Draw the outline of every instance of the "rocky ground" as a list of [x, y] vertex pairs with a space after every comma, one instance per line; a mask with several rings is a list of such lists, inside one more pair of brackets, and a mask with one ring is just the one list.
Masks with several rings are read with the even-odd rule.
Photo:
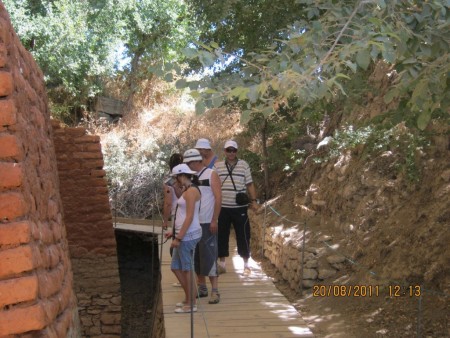
[[[363, 159], [357, 151], [325, 164], [307, 166], [300, 170], [297, 177], [289, 181], [289, 185], [281, 186], [279, 198], [274, 205], [280, 214], [290, 219], [305, 220], [312, 224], [306, 245], [316, 244], [319, 237], [328, 236], [333, 244], [338, 245], [340, 254], [349, 258], [333, 277], [317, 281], [316, 285], [349, 286], [372, 286], [372, 295], [356, 297], [354, 292], [347, 296], [329, 294], [306, 288], [302, 294], [291, 288], [274, 266], [266, 258], [255, 255], [269, 275], [273, 276], [276, 285], [298, 309], [317, 337], [356, 337], [450, 337], [450, 174], [449, 149], [448, 144], [443, 147], [436, 143], [423, 151], [418, 164], [421, 179], [413, 183], [409, 182], [404, 174], [398, 174], [399, 153], [387, 152], [377, 158]], [[261, 215], [255, 218], [262, 220]]]

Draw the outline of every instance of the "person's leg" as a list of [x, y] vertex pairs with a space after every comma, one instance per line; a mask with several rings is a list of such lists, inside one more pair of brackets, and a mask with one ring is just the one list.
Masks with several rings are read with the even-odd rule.
[[209, 300], [209, 304], [216, 304], [220, 302], [220, 295], [218, 287], [218, 276], [209, 276], [209, 279], [212, 287], [211, 290], [211, 295]]
[[195, 271], [197, 274], [198, 296], [201, 297], [208, 297], [208, 288], [206, 284], [206, 278], [205, 278], [208, 274], [211, 257], [210, 258], [209, 240], [211, 236], [210, 225], [209, 223], [200, 224], [202, 228], [202, 237], [196, 248], [195, 256], [199, 258], [195, 261]]
[[250, 255], [250, 224], [247, 212], [247, 208], [238, 208], [233, 211], [233, 226], [235, 230], [238, 253], [244, 260], [244, 272], [249, 273], [249, 266], [248, 262]]
[[225, 265], [225, 258], [229, 256], [229, 239], [231, 223], [231, 220], [229, 212], [229, 208], [222, 208], [219, 215], [218, 224], [218, 245], [219, 269], [219, 273], [226, 272]]
[[202, 273], [202, 267], [204, 264], [202, 260], [202, 258], [204, 255], [205, 248], [204, 235], [204, 230], [202, 226], [202, 237], [198, 244], [197, 244], [194, 257], [195, 257], [194, 261], [195, 271], [197, 278], [197, 290], [199, 297], [207, 297], [208, 295], [208, 290], [206, 284], [206, 280], [203, 274]]
[[180, 241], [179, 251], [179, 255], [181, 260], [181, 265], [180, 282], [182, 286], [185, 293], [185, 303], [195, 305], [197, 296], [197, 288], [195, 284], [195, 280], [192, 276], [194, 273], [193, 269], [194, 261], [193, 263], [195, 248], [199, 240], [199, 239], [195, 240]]
[[[180, 257], [181, 252], [180, 248], [174, 248], [173, 251], [172, 256], [171, 269], [174, 274], [178, 280], [180, 284], [184, 291], [186, 288], [186, 281], [182, 272], [182, 266], [181, 255]], [[185, 298], [182, 302], [187, 304], [188, 300], [186, 297], [186, 291], [185, 294]]]

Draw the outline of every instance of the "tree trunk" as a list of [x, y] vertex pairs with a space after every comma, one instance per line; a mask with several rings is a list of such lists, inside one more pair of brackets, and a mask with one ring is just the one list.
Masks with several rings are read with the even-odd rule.
[[268, 158], [267, 143], [267, 119], [264, 119], [264, 122], [261, 135], [262, 139], [263, 162], [264, 180], [264, 200], [270, 199], [271, 195], [269, 181]]

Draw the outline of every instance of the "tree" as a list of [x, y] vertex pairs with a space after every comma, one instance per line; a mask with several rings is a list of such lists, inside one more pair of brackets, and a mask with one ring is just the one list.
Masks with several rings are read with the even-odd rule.
[[346, 95], [345, 83], [354, 76], [366, 73], [373, 63], [381, 61], [391, 65], [394, 82], [385, 97], [386, 103], [398, 99], [401, 119], [409, 122], [413, 120], [419, 129], [424, 129], [432, 118], [448, 117], [449, 92], [447, 75], [450, 69], [449, 56], [449, 2], [436, 0], [424, 1], [402, 1], [366, 0], [350, 1], [318, 0], [297, 0], [302, 7], [300, 19], [284, 30], [282, 40], [273, 39], [265, 50], [248, 52], [243, 56], [236, 53], [232, 42], [230, 52], [226, 53], [226, 41], [214, 41], [207, 44], [201, 42], [199, 49], [190, 49], [185, 52], [189, 57], [198, 58], [204, 67], [211, 67], [214, 63], [224, 65], [225, 56], [232, 56], [240, 60], [242, 67], [235, 73], [218, 75], [190, 85], [193, 96], [200, 100], [197, 105], [199, 113], [206, 107], [219, 106], [226, 100], [238, 100], [245, 109], [242, 114], [242, 121], [247, 122], [253, 112], [261, 112], [266, 116], [275, 113], [273, 108], [277, 103], [293, 101], [304, 108], [318, 100], [331, 101], [339, 95]]
[[[189, 23], [189, 18], [183, 0], [154, 1], [150, 0], [93, 0], [87, 1], [53, 0], [38, 1], [30, 0], [4, 0], [5, 6], [10, 14], [13, 25], [23, 44], [31, 52], [44, 73], [53, 112], [66, 111], [76, 112], [86, 108], [90, 99], [103, 90], [106, 81], [115, 77], [119, 71], [128, 82], [128, 89], [124, 91], [125, 99], [135, 92], [140, 80], [152, 77], [148, 67], [152, 62], [174, 60], [180, 55], [179, 50], [195, 31]], [[119, 49], [123, 50], [123, 54], [117, 53]], [[121, 63], [125, 64], [123, 71]]]

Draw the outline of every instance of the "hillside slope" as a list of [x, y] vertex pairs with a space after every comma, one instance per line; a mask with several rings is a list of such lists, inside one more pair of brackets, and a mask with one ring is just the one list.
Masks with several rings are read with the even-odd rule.
[[[321, 247], [329, 250], [335, 249], [337, 254], [347, 257], [337, 274], [324, 280], [317, 280], [316, 284], [327, 285], [380, 285], [380, 290], [377, 297], [311, 297], [312, 289], [308, 289], [303, 298], [278, 277], [280, 287], [309, 319], [319, 337], [361, 337], [363, 331], [365, 337], [407, 337], [416, 335], [418, 322], [423, 333], [430, 337], [445, 337], [449, 335], [450, 293], [450, 176], [449, 148], [443, 143], [426, 148], [418, 165], [421, 172], [420, 182], [412, 183], [397, 171], [398, 154], [390, 151], [372, 159], [363, 156], [361, 151], [348, 152], [334, 161], [321, 164], [310, 163], [302, 168], [285, 189], [280, 189], [278, 198], [270, 205], [286, 219], [301, 222], [306, 221], [308, 232], [306, 246]], [[268, 226], [282, 226], [288, 231], [289, 223], [272, 213], [269, 217], [261, 212], [253, 217], [254, 221], [260, 223], [266, 222]], [[422, 291], [419, 310], [419, 298], [402, 294], [409, 286], [420, 286]], [[394, 297], [394, 288], [401, 287], [400, 297]], [[323, 237], [327, 239], [326, 244], [322, 242]], [[265, 262], [269, 271], [271, 266]]]

